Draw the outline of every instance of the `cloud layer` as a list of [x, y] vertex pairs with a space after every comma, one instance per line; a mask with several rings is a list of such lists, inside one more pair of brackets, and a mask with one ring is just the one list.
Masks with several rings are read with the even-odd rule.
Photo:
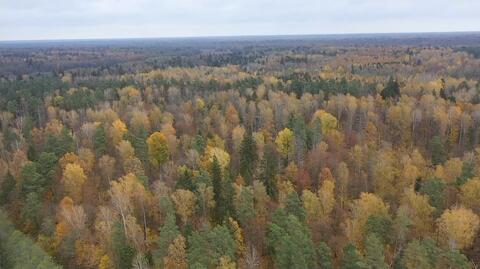
[[106, 38], [141, 37], [211, 36], [250, 35], [358, 33], [390, 32], [480, 31], [479, 1], [475, 0], [338, 0], [218, 0], [47, 0], [0, 0], [0, 40], [37, 39]]

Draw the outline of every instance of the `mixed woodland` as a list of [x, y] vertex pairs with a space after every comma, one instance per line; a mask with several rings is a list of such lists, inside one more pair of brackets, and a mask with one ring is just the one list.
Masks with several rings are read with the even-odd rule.
[[359, 37], [324, 39], [304, 38], [229, 40], [173, 40], [72, 45], [46, 44], [0, 47], [0, 263], [0, 268], [96, 268], [103, 269], [158, 268], [199, 269], [261, 268], [382, 269], [479, 268], [480, 257], [480, 48], [471, 45], [480, 35], [471, 36]]

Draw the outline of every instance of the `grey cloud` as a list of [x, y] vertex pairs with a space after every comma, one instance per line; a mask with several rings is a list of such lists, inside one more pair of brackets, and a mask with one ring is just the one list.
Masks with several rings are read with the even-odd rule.
[[357, 32], [398, 32], [480, 30], [480, 17], [476, 14], [480, 8], [480, 1], [472, 0], [458, 0], [454, 1], [440, 0], [321, 0], [229, 0], [93, 0], [0, 0], [0, 40], [15, 39], [28, 39], [110, 37], [217, 35], [258, 34], [310, 34]]

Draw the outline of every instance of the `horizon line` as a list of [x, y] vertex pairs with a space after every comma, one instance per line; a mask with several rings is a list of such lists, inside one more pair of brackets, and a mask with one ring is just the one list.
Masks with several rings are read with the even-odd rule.
[[12, 43], [35, 42], [70, 42], [81, 41], [79, 42], [88, 41], [110, 41], [133, 40], [131, 41], [140, 40], [160, 40], [162, 39], [167, 40], [198, 39], [224, 39], [247, 38], [263, 38], [261, 37], [270, 38], [295, 37], [307, 37], [350, 36], [381, 35], [403, 35], [414, 34], [414, 35], [425, 34], [480, 34], [480, 30], [476, 31], [441, 31], [397, 32], [360, 32], [326, 33], [283, 34], [250, 34], [228, 35], [201, 35], [195, 36], [191, 35], [179, 36], [164, 36], [126, 37], [103, 37], [81, 38], [69, 38], [35, 39], [12, 39], [0, 40], [0, 43]]

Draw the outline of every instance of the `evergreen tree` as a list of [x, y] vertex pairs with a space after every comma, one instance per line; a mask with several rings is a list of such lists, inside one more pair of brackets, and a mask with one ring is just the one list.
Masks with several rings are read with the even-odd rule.
[[343, 251], [343, 255], [341, 269], [365, 269], [366, 267], [365, 262], [364, 264], [363, 259], [356, 248], [353, 244], [349, 243], [344, 247]]
[[220, 225], [212, 229], [205, 227], [200, 231], [195, 231], [192, 235], [188, 237], [188, 243], [189, 247], [187, 256], [190, 267], [199, 268], [215, 268], [221, 257], [228, 257], [231, 261], [235, 260], [235, 240], [227, 227]]
[[443, 144], [439, 136], [436, 136], [431, 139], [429, 147], [430, 147], [431, 157], [432, 164], [435, 165], [443, 164], [447, 159], [447, 154]]
[[43, 192], [46, 182], [46, 180], [43, 175], [42, 175], [37, 171], [39, 170], [38, 165], [36, 162], [30, 162], [30, 163], [25, 164], [21, 171], [21, 175], [22, 179], [21, 183], [22, 191], [25, 195], [34, 192], [39, 193]]
[[273, 218], [273, 222], [269, 224], [267, 236], [267, 244], [272, 252], [273, 258], [275, 263], [275, 267], [281, 269], [289, 269], [314, 268], [316, 261], [316, 252], [308, 229], [293, 215], [287, 215], [281, 210], [276, 212]]
[[317, 263], [320, 269], [332, 269], [333, 267], [333, 257], [331, 248], [324, 242], [320, 242], [317, 248]]
[[420, 188], [419, 192], [428, 196], [430, 205], [431, 205], [436, 208], [435, 212], [438, 216], [443, 210], [445, 206], [444, 205], [444, 197], [445, 183], [441, 180], [437, 178], [433, 178], [422, 182]]
[[136, 252], [134, 248], [128, 244], [127, 239], [121, 224], [117, 221], [113, 225], [112, 240], [112, 252], [114, 253], [115, 259], [116, 268], [121, 269], [128, 269], [132, 268], [133, 260], [136, 254]]
[[303, 222], [306, 218], [306, 212], [300, 199], [298, 195], [294, 190], [293, 192], [289, 193], [285, 201], [285, 210], [287, 214], [291, 214], [297, 217], [299, 221]]
[[10, 200], [14, 190], [15, 190], [16, 182], [14, 178], [9, 171], [6, 175], [3, 180], [2, 182], [1, 180], [0, 191], [0, 205], [7, 204]]
[[240, 159], [240, 173], [246, 182], [249, 186], [252, 182], [255, 174], [256, 166], [258, 158], [257, 153], [257, 147], [255, 141], [252, 136], [251, 132], [247, 132], [242, 141], [240, 147], [240, 153], [239, 151]]
[[381, 95], [383, 99], [398, 99], [400, 96], [400, 86], [398, 82], [392, 77], [390, 77], [385, 87], [382, 91], [380, 95]]
[[216, 157], [214, 155], [210, 169], [210, 173], [212, 178], [212, 185], [214, 193], [215, 207], [213, 211], [213, 219], [215, 223], [221, 224], [225, 219], [226, 215], [225, 202], [223, 192], [223, 186], [222, 173], [220, 165]]
[[93, 138], [93, 144], [95, 152], [97, 156], [102, 156], [106, 154], [107, 152], [107, 137], [105, 127], [105, 126], [102, 122], [96, 129]]
[[261, 171], [260, 178], [264, 185], [267, 193], [270, 197], [274, 198], [278, 197], [277, 196], [276, 176], [278, 164], [278, 159], [276, 154], [274, 145], [268, 144], [265, 146], [263, 158], [261, 162]]
[[158, 249], [155, 251], [154, 256], [155, 264], [160, 268], [164, 268], [163, 262], [164, 258], [167, 254], [168, 248], [173, 241], [180, 233], [177, 224], [176, 226], [175, 215], [170, 212], [166, 217], [165, 222], [161, 228], [160, 227], [159, 238], [157, 244]]
[[369, 268], [374, 269], [387, 269], [388, 267], [385, 261], [384, 246], [381, 240], [376, 234], [371, 234], [366, 237], [365, 244], [365, 262]]

